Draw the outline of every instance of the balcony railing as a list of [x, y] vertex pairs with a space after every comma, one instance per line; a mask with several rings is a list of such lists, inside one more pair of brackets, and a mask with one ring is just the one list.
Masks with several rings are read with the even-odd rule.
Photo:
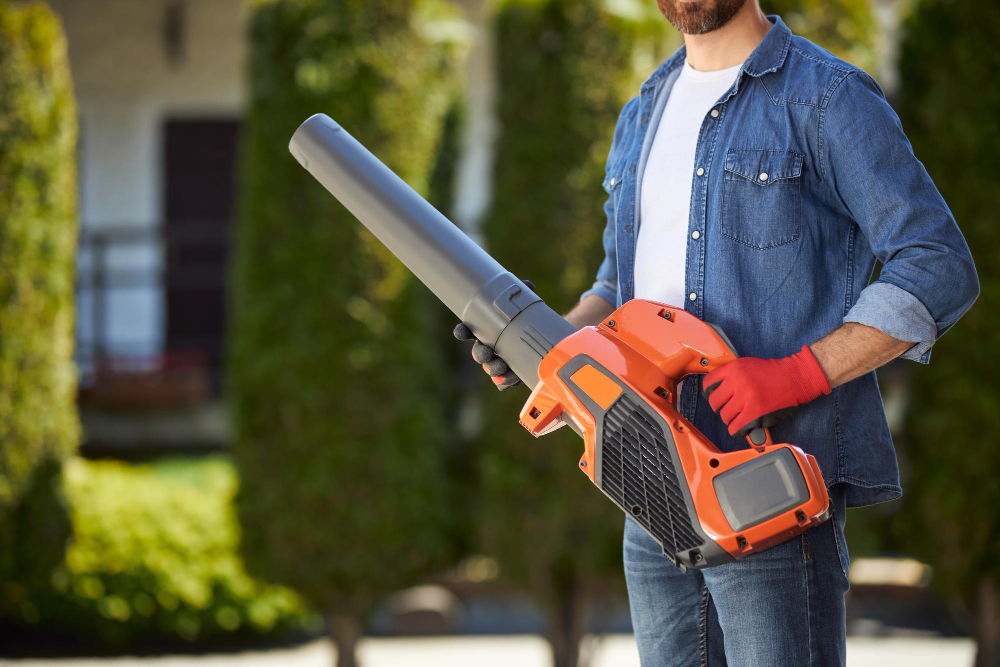
[[227, 265], [230, 243], [229, 226], [219, 220], [149, 225], [86, 225], [80, 235], [76, 287], [78, 312], [76, 357], [81, 373], [81, 394], [99, 402], [173, 404], [201, 400], [219, 391], [223, 356]]

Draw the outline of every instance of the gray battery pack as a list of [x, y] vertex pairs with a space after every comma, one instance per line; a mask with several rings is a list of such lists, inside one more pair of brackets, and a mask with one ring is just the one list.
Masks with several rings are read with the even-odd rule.
[[792, 451], [785, 448], [773, 450], [717, 476], [713, 480], [715, 491], [724, 514], [734, 531], [740, 531], [779, 515], [808, 501], [810, 497], [809, 489]]

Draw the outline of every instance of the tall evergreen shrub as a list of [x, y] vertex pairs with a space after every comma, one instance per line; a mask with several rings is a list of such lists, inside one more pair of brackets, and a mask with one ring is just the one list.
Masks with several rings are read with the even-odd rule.
[[74, 405], [75, 375], [72, 363], [73, 339], [73, 279], [76, 236], [76, 114], [63, 32], [54, 14], [42, 2], [12, 5], [0, 0], [0, 609], [29, 621], [36, 620], [27, 595], [32, 586], [47, 580], [49, 570], [61, 557], [69, 530], [58, 487], [60, 464], [78, 446], [78, 424]]
[[[979, 667], [1000, 665], [1000, 503], [1000, 450], [996, 434], [1000, 431], [1000, 362], [1000, 227], [997, 222], [996, 157], [1000, 150], [1000, 86], [995, 85], [1000, 59], [995, 43], [1000, 31], [1000, 6], [968, 0], [920, 0], [906, 24], [901, 53], [900, 116], [918, 157], [923, 161], [951, 208], [971, 247], [982, 287], [978, 302], [935, 346], [930, 365], [913, 370], [905, 449], [909, 472], [902, 510], [891, 527], [904, 546], [933, 565], [938, 590], [966, 603], [974, 611]], [[948, 289], [946, 276], [939, 289]]]
[[[501, 4], [494, 24], [498, 71], [498, 132], [493, 203], [483, 225], [488, 250], [514, 274], [533, 280], [540, 295], [555, 309], [566, 312], [590, 285], [603, 254], [601, 245], [604, 167], [617, 117], [626, 99], [637, 91], [635, 57], [640, 37], [656, 38], [643, 31], [649, 16], [624, 17], [610, 13], [603, 2], [592, 0], [547, 0], [535, 2], [511, 1]], [[481, 464], [483, 507], [480, 523], [484, 550], [499, 559], [501, 574], [543, 602], [556, 666], [575, 666], [589, 603], [598, 592], [622, 591], [621, 552], [622, 515], [577, 467], [583, 442], [567, 428], [536, 441], [518, 424], [517, 415], [528, 394], [520, 388], [499, 394], [490, 386], [483, 400], [487, 416]], [[653, 15], [655, 31], [667, 23]]]
[[448, 437], [440, 399], [440, 336], [428, 336], [431, 297], [409, 272], [291, 157], [286, 146], [297, 126], [313, 113], [326, 112], [415, 188], [425, 192], [445, 112], [454, 96], [450, 46], [439, 39], [450, 15], [436, 0], [258, 0], [252, 3], [249, 75], [250, 104], [243, 144], [242, 202], [235, 263], [230, 391], [237, 432], [235, 454], [242, 478], [239, 499], [244, 551], [251, 572], [293, 587], [325, 615], [340, 649], [340, 665], [350, 664], [361, 620], [381, 594], [411, 584], [441, 564], [448, 551], [442, 527], [447, 511], [440, 450]]

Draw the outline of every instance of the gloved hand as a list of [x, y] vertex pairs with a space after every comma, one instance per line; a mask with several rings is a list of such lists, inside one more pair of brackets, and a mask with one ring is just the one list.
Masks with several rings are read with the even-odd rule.
[[742, 437], [757, 427], [769, 427], [792, 412], [795, 408], [831, 391], [828, 380], [810, 348], [804, 345], [798, 353], [779, 359], [764, 359], [752, 357], [740, 357], [708, 373], [703, 379], [703, 393], [713, 409], [728, 426], [730, 435]]
[[[476, 339], [470, 329], [463, 323], [459, 323], [455, 328], [453, 333], [456, 339], [463, 341], [473, 341], [472, 353], [473, 359], [483, 367], [484, 371], [490, 375], [498, 390], [502, 391], [521, 383], [521, 379], [509, 367], [504, 360], [499, 357], [492, 348]], [[534, 291], [536, 286], [530, 281], [522, 278], [522, 282]]]

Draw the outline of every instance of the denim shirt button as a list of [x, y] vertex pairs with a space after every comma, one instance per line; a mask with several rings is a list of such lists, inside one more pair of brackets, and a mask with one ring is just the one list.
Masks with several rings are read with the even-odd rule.
[[704, 168], [699, 167], [696, 172], [697, 176], [703, 176], [705, 172]]
[[628, 233], [630, 233], [632, 230], [632, 225], [630, 224], [626, 224], [624, 227], [624, 231]]
[[643, 116], [641, 119], [641, 124], [645, 124], [644, 125], [648, 123], [648, 116]]
[[691, 292], [689, 296], [689, 300], [693, 302], [694, 300], [695, 302], [697, 298], [697, 294], [695, 292]]
[[634, 165], [630, 165], [628, 169], [628, 172], [631, 173], [635, 173], [636, 169], [636, 166]]
[[718, 109], [712, 109], [710, 113], [710, 114], [712, 118], [716, 118], [720, 115]]
[[700, 238], [700, 231], [696, 230], [692, 232], [691, 237], [696, 240]]

